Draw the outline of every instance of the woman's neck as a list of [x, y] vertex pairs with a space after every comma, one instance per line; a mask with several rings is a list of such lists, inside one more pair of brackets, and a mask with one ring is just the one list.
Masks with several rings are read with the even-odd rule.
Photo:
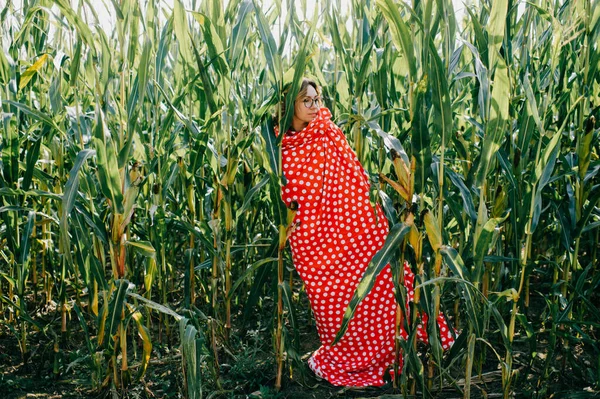
[[291, 126], [292, 130], [297, 132], [302, 130], [308, 126], [308, 122], [304, 122], [298, 119], [294, 116], [292, 120], [292, 122]]

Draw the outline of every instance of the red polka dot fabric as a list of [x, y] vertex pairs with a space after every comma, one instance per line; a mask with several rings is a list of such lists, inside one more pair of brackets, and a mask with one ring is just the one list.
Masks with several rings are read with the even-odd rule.
[[[282, 141], [282, 164], [287, 183], [282, 190], [283, 201], [289, 206], [295, 201], [299, 206], [294, 221], [294, 228], [289, 239], [294, 265], [305, 285], [322, 346], [313, 353], [308, 362], [310, 368], [320, 377], [337, 386], [382, 386], [384, 371], [394, 362], [394, 334], [396, 314], [396, 305], [390, 265], [386, 266], [377, 278], [372, 290], [359, 305], [342, 339], [336, 345], [330, 346], [340, 327], [344, 312], [370, 260], [383, 245], [388, 231], [388, 223], [379, 204], [374, 209], [369, 200], [369, 178], [353, 150], [349, 146], [343, 133], [330, 119], [332, 114], [324, 106], [306, 128], [298, 132], [288, 131]], [[441, 313], [438, 319], [444, 349], [450, 348], [454, 340]], [[414, 276], [406, 262], [404, 266], [405, 284], [409, 292], [408, 300], [412, 300]], [[426, 343], [427, 337], [425, 329], [418, 327], [418, 338]], [[423, 314], [420, 322], [426, 325], [427, 317]], [[403, 338], [407, 338], [406, 331], [401, 331]]]

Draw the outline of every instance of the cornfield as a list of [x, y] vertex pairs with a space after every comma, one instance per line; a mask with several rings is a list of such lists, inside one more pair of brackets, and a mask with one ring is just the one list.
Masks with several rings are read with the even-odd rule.
[[[405, 360], [400, 376], [386, 388], [361, 391], [358, 395], [405, 397], [559, 397], [591, 397], [600, 393], [600, 271], [598, 267], [600, 224], [600, 4], [595, 0], [484, 0], [466, 4], [464, 18], [457, 19], [453, 1], [333, 0], [272, 0], [187, 1], [115, 0], [102, 5], [88, 0], [7, 0], [0, 7], [1, 30], [0, 293], [0, 391], [17, 397], [35, 389], [34, 378], [69, 395], [208, 398], [227, 397], [344, 397], [353, 391], [327, 388], [308, 373], [305, 354], [319, 347], [306, 299], [285, 242], [293, 213], [281, 202], [281, 138], [274, 135], [272, 116], [286, 86], [295, 94], [302, 76], [313, 76], [322, 88], [324, 101], [371, 177], [372, 203], [381, 203], [392, 228], [385, 245], [369, 266], [347, 310], [339, 337], [382, 266], [392, 264], [398, 303], [406, 301], [399, 266], [408, 259], [417, 277], [414, 308], [434, 315], [442, 308], [459, 335], [451, 350], [443, 354], [434, 319], [427, 326], [431, 338], [429, 347], [416, 345], [416, 323], [408, 317], [399, 317], [410, 337], [396, 342]], [[107, 7], [115, 19], [112, 31], [103, 30], [99, 7]], [[290, 106], [281, 119], [282, 129], [291, 122]]]

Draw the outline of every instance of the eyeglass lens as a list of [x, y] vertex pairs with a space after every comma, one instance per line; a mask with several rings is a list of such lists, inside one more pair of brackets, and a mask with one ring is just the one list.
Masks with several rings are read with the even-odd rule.
[[319, 97], [312, 99], [311, 98], [307, 98], [303, 100], [303, 103], [306, 108], [312, 108], [315, 103], [318, 107], [319, 106], [321, 102], [321, 98], [317, 98]]

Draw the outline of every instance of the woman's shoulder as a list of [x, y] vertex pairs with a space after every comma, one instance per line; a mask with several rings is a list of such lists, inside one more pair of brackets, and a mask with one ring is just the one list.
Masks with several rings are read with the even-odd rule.
[[324, 107], [319, 111], [322, 115], [321, 121], [323, 125], [323, 127], [336, 132], [336, 133], [340, 133], [343, 134], [342, 130], [341, 129], [332, 119], [332, 115], [329, 109], [328, 109]]
[[321, 107], [318, 113], [318, 117], [314, 120], [312, 124], [317, 126], [321, 128], [332, 128], [337, 127], [333, 121], [331, 120], [332, 116], [332, 115], [329, 109], [325, 107]]
[[330, 120], [332, 116], [332, 114], [330, 110], [327, 107], [323, 106], [319, 109], [319, 114], [322, 119], [325, 119]]

